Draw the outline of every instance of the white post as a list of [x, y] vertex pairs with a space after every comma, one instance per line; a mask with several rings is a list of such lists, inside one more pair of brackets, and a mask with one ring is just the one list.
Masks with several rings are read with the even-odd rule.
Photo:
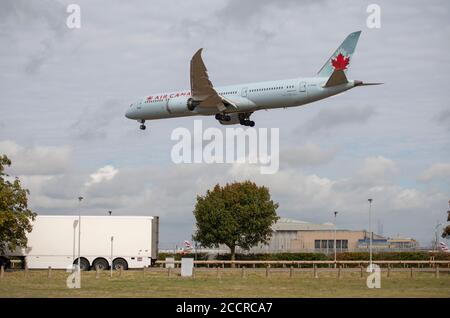
[[336, 235], [336, 218], [338, 213], [336, 210], [334, 213], [334, 226], [335, 224], [334, 231], [334, 266], [336, 269], [337, 265], [337, 256]]
[[369, 247], [370, 259], [370, 269], [372, 272], [372, 237], [371, 220], [371, 206], [373, 199], [370, 198], [368, 199], [369, 203], [369, 227], [370, 243]]
[[113, 242], [114, 238], [115, 237], [111, 236], [111, 260], [110, 273], [110, 277], [114, 276], [113, 275]]
[[81, 285], [81, 251], [80, 247], [81, 241], [81, 202], [83, 199], [83, 197], [81, 196], [79, 197], [78, 198], [79, 203], [78, 207], [79, 211], [78, 226], [78, 272], [80, 283], [80, 287]]

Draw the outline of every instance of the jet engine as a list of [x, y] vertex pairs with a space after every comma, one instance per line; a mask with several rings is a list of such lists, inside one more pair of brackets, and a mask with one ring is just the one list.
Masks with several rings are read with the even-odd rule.
[[178, 97], [170, 98], [167, 103], [167, 111], [171, 114], [178, 114], [188, 113], [194, 110], [196, 106], [198, 106], [199, 102], [193, 100], [192, 98], [184, 96], [182, 96]]

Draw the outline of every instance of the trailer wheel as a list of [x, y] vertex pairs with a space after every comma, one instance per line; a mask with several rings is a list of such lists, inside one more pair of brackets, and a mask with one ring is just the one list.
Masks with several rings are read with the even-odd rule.
[[117, 270], [121, 268], [124, 270], [127, 270], [128, 268], [128, 264], [126, 260], [122, 258], [116, 258], [118, 259], [114, 259], [113, 264], [113, 269]]
[[9, 268], [11, 263], [9, 259], [5, 257], [0, 257], [0, 267], [3, 266], [5, 270]]
[[[80, 267], [81, 271], [88, 271], [90, 270], [90, 266], [89, 262], [86, 258], [82, 257], [81, 258]], [[78, 257], [74, 262], [73, 264], [77, 266], [78, 264]]]
[[93, 269], [105, 270], [109, 268], [109, 264], [107, 260], [103, 258], [98, 258], [94, 260], [92, 265]]

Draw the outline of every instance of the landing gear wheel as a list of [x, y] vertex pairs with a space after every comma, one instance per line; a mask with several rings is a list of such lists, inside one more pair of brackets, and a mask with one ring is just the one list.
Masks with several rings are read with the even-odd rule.
[[253, 127], [255, 126], [255, 122], [253, 121], [247, 120], [243, 120], [239, 122], [241, 123], [239, 124], [246, 126]]
[[141, 130], [145, 130], [146, 128], [145, 124], [145, 120], [143, 119], [137, 121], [141, 124], [140, 127]]
[[215, 118], [216, 120], [223, 121], [228, 122], [226, 121], [231, 121], [231, 116], [224, 114], [219, 114], [221, 113], [217, 114], [216, 113]]

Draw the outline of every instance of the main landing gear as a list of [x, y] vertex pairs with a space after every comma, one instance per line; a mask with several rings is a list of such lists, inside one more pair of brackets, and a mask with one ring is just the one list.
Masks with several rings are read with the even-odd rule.
[[250, 120], [244, 120], [239, 122], [241, 123], [239, 124], [246, 126], [253, 127], [255, 126], [255, 122]]
[[231, 116], [225, 114], [221, 114], [219, 113], [215, 115], [215, 119], [217, 120], [226, 122], [231, 121]]
[[229, 122], [228, 124], [234, 124], [241, 123], [239, 124], [246, 126], [253, 127], [255, 126], [255, 122], [250, 120], [250, 115], [253, 113], [241, 113], [237, 114], [235, 113], [231, 114], [231, 116], [225, 113], [218, 113], [215, 115], [215, 119], [219, 121], [223, 124], [225, 124]]
[[242, 113], [240, 114], [239, 115], [239, 120], [240, 124], [246, 126], [253, 127], [255, 126], [255, 122], [250, 120], [250, 117], [251, 113]]
[[145, 124], [145, 120], [139, 120], [140, 124], [141, 122], [140, 128], [141, 130], [145, 130], [146, 128]]

